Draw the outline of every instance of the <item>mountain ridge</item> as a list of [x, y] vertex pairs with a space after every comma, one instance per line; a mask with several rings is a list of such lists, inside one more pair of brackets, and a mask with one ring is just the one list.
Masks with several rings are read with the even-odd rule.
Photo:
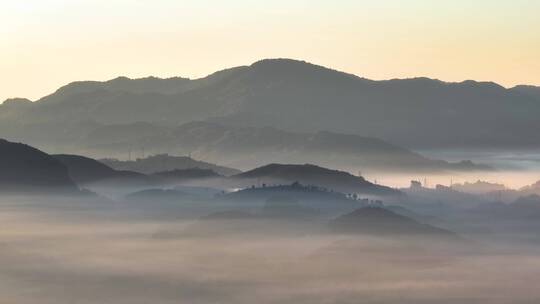
[[366, 180], [360, 176], [354, 176], [347, 172], [322, 167], [310, 164], [278, 164], [274, 163], [263, 166], [232, 176], [231, 179], [241, 181], [261, 183], [267, 184], [280, 183], [297, 183], [322, 187], [345, 193], [358, 193], [374, 195], [380, 195], [399, 196], [403, 194], [400, 191], [384, 186], [374, 184]]
[[[73, 81], [62, 86], [52, 93], [44, 96], [35, 100], [31, 100], [21, 97], [10, 97], [0, 103], [0, 105], [8, 101], [14, 102], [25, 101], [30, 101], [35, 103], [57, 93], [62, 93], [74, 87], [82, 85], [88, 85], [97, 87], [101, 86], [110, 87], [114, 84], [120, 82], [133, 82], [156, 81], [175, 82], [208, 80], [237, 71], [255, 67], [265, 66], [269, 63], [287, 63], [300, 64], [313, 67], [317, 70], [328, 71], [334, 72], [358, 80], [362, 80], [373, 83], [410, 82], [414, 82], [421, 81], [427, 83], [449, 85], [455, 85], [472, 84], [489, 86], [500, 89], [510, 91], [523, 91], [527, 90], [536, 91], [540, 91], [540, 86], [529, 84], [522, 84], [506, 87], [494, 81], [480, 81], [471, 79], [467, 79], [462, 81], [449, 81], [423, 76], [418, 76], [402, 78], [393, 78], [376, 80], [359, 76], [353, 73], [337, 70], [303, 60], [287, 58], [267, 58], [256, 61], [250, 65], [245, 65], [222, 69], [199, 78], [191, 78], [179, 76], [165, 77], [148, 76], [144, 77], [135, 77], [119, 76], [105, 81], [90, 80]], [[151, 92], [151, 90], [145, 92]]]
[[237, 174], [241, 172], [240, 170], [217, 165], [201, 161], [195, 160], [188, 156], [173, 156], [166, 154], [159, 154], [133, 160], [122, 161], [115, 159], [99, 159], [100, 162], [116, 170], [124, 170], [136, 172], [144, 174], [154, 174], [177, 170], [191, 169], [195, 168], [200, 169], [209, 169], [217, 173], [225, 176]]
[[123, 158], [131, 147], [146, 147], [146, 151], [152, 154], [168, 153], [178, 155], [193, 155], [198, 159], [240, 169], [249, 169], [272, 162], [283, 163], [299, 163], [304, 162], [351, 171], [398, 171], [402, 172], [491, 171], [491, 167], [465, 162], [448, 162], [428, 158], [409, 150], [375, 138], [325, 131], [310, 133], [298, 133], [281, 130], [274, 127], [246, 127], [230, 126], [209, 122], [194, 121], [175, 127], [168, 127], [145, 123], [137, 123], [126, 125], [112, 125], [96, 128], [85, 137], [77, 140], [88, 155]]
[[[540, 123], [536, 118], [540, 112], [540, 94], [524, 94], [521, 87], [507, 89], [494, 83], [470, 81], [451, 83], [425, 78], [375, 81], [301, 61], [286, 59], [266, 59], [252, 64], [220, 71], [198, 79], [175, 78], [168, 80], [149, 78], [134, 80], [119, 78], [101, 84], [99, 89], [63, 96], [61, 91], [47, 96], [45, 100], [57, 98], [57, 102], [46, 102], [42, 99], [24, 107], [0, 106], [0, 123], [4, 137], [25, 139], [31, 131], [34, 138], [58, 137], [68, 143], [71, 139], [46, 129], [59, 124], [74, 131], [72, 137], [79, 137], [90, 130], [92, 123], [100, 125], [145, 122], [173, 126], [196, 120], [213, 121], [229, 125], [262, 127], [271, 126], [294, 132], [327, 131], [375, 137], [406, 147], [523, 147], [540, 146], [540, 137], [533, 130], [540, 128]], [[120, 83], [121, 90], [106, 91], [110, 83]], [[524, 135], [516, 138], [515, 133]], [[485, 115], [488, 108], [491, 115]]]
[[37, 192], [44, 193], [61, 192], [78, 193], [79, 189], [70, 177], [68, 171], [67, 167], [53, 157], [35, 148], [25, 144], [12, 142], [0, 138], [0, 189], [4, 193], [15, 192], [30, 193]]

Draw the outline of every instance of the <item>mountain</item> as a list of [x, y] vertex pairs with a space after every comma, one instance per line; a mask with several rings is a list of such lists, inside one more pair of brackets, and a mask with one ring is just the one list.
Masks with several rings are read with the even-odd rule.
[[418, 172], [492, 170], [490, 167], [465, 161], [454, 163], [426, 158], [419, 154], [375, 138], [321, 131], [314, 133], [299, 133], [285, 131], [270, 127], [239, 127], [207, 122], [191, 122], [175, 127], [158, 126], [148, 123], [137, 123], [125, 125], [113, 125], [97, 128], [81, 140], [81, 148], [89, 154], [125, 157], [127, 147], [145, 147], [146, 151], [157, 154], [165, 152], [181, 155], [191, 155], [210, 162], [224, 164], [230, 167], [247, 169], [273, 162], [278, 163], [297, 163], [306, 162], [345, 170]]
[[295, 182], [306, 185], [313, 185], [326, 188], [340, 192], [349, 193], [358, 193], [368, 195], [398, 196], [402, 194], [400, 191], [387, 187], [373, 184], [367, 181], [361, 176], [354, 176], [349, 173], [341, 171], [329, 169], [309, 164], [300, 165], [296, 164], [269, 164], [231, 177], [231, 180], [241, 182], [246, 185], [273, 184], [286, 184]]
[[520, 85], [510, 89], [513, 91], [518, 92], [522, 94], [527, 95], [538, 100], [540, 100], [540, 87], [536, 86], [524, 85]]
[[149, 184], [154, 182], [151, 178], [143, 174], [129, 171], [117, 171], [100, 162], [93, 159], [82, 156], [60, 154], [62, 155], [53, 155], [54, 158], [59, 161], [67, 167], [70, 176], [78, 185], [85, 185], [97, 182], [106, 183], [108, 182], [113, 183], [120, 183], [118, 182], [128, 183]]
[[182, 156], [173, 156], [165, 154], [161, 154], [137, 159], [134, 161], [124, 161], [113, 159], [100, 159], [101, 162], [117, 170], [125, 170], [137, 172], [145, 174], [154, 174], [160, 172], [177, 170], [194, 169], [194, 168], [211, 170], [218, 174], [227, 176], [237, 174], [242, 171], [234, 169], [216, 165], [209, 163], [195, 160], [190, 157]]
[[301, 61], [286, 59], [267, 59], [255, 63], [218, 72], [203, 78], [191, 80], [182, 78], [170, 79], [147, 78], [141, 79], [118, 78], [107, 82], [78, 82], [72, 83], [33, 103], [24, 100], [12, 101], [0, 107], [0, 136], [19, 139], [50, 150], [60, 146], [66, 151], [78, 152], [85, 137], [97, 129], [117, 124], [150, 123], [157, 126], [176, 126], [193, 121], [213, 121], [229, 125], [263, 127], [270, 126], [293, 132], [308, 132], [325, 131], [374, 137], [406, 147], [414, 148], [475, 147], [493, 148], [540, 147], [540, 136], [537, 131], [540, 127], [540, 101], [536, 88], [520, 87], [507, 89], [494, 83], [469, 81], [451, 83], [425, 78], [400, 79], [374, 81]]
[[13, 192], [52, 192], [65, 191], [74, 193], [78, 192], [78, 188], [72, 180], [69, 175], [68, 169], [60, 161], [41, 151], [25, 144], [15, 143], [0, 139], [0, 189], [2, 193]]
[[[488, 166], [479, 165], [468, 162], [450, 163], [443, 161], [429, 159], [418, 154], [378, 139], [323, 131], [312, 133], [301, 133], [289, 132], [270, 127], [261, 128], [228, 126], [206, 122], [192, 122], [171, 129], [167, 131], [163, 128], [147, 128], [145, 132], [134, 126], [131, 131], [120, 125], [118, 129], [125, 128], [125, 132], [121, 132], [122, 142], [102, 136], [98, 142], [95, 136], [86, 141], [97, 151], [99, 146], [101, 151], [114, 151], [115, 147], [133, 145], [138, 142], [154, 149], [195, 155], [199, 158], [233, 167], [251, 168], [271, 162], [286, 163], [308, 162], [330, 167], [347, 169], [407, 171], [452, 171], [491, 170]], [[111, 126], [106, 134], [117, 134]], [[131, 135], [135, 133], [140, 136]]]
[[347, 214], [338, 217], [330, 222], [330, 227], [334, 232], [341, 233], [364, 234], [387, 235], [421, 235], [447, 237], [457, 237], [455, 234], [449, 231], [424, 224], [419, 223], [412, 219], [395, 213], [386, 209], [377, 207], [364, 207]]

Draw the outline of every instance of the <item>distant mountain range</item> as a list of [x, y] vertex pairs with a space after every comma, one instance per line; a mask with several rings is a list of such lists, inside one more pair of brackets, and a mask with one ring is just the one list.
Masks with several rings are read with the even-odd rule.
[[147, 152], [159, 153], [164, 151], [180, 155], [192, 155], [196, 158], [237, 168], [248, 169], [270, 163], [311, 163], [346, 170], [379, 171], [383, 170], [400, 171], [458, 171], [489, 170], [493, 168], [466, 161], [455, 163], [429, 159], [421, 155], [378, 139], [323, 131], [315, 133], [298, 133], [285, 131], [270, 127], [238, 127], [206, 122], [190, 122], [177, 127], [159, 127], [146, 123], [138, 123], [130, 125], [113, 125], [96, 129], [84, 141], [87, 153], [101, 155], [116, 155], [125, 157], [126, 147], [144, 146]]
[[[79, 141], [79, 148], [73, 149], [92, 155], [125, 158], [131, 154], [135, 156], [143, 150], [147, 153], [159, 154], [145, 160], [141, 159], [131, 162], [115, 162], [111, 160], [103, 160], [109, 165], [120, 170], [129, 170], [144, 173], [155, 173], [141, 168], [151, 161], [162, 163], [177, 162], [174, 166], [162, 166], [160, 171], [194, 167], [195, 161], [186, 156], [178, 157], [160, 155], [166, 153], [181, 155], [189, 155], [213, 163], [221, 163], [234, 168], [249, 169], [269, 163], [311, 163], [344, 170], [359, 171], [391, 171], [410, 172], [474, 171], [493, 170], [490, 166], [475, 164], [467, 160], [455, 163], [427, 158], [419, 154], [378, 139], [323, 131], [315, 133], [298, 133], [285, 131], [270, 127], [239, 127], [207, 122], [193, 122], [174, 127], [157, 126], [147, 123], [137, 123], [126, 125], [114, 125], [99, 127]], [[199, 161], [198, 167], [211, 169], [223, 175], [238, 173], [224, 168], [211, 168]], [[69, 151], [74, 147], [65, 147]]]
[[213, 173], [207, 171], [205, 175], [204, 172], [180, 172], [177, 170], [195, 169], [193, 168], [210, 170], [219, 175], [228, 176], [240, 173], [242, 171], [235, 169], [195, 160], [190, 157], [180, 156], [174, 156], [166, 154], [160, 154], [134, 160], [123, 161], [114, 159], [101, 159], [100, 162], [108, 166], [117, 170], [125, 170], [137, 172], [145, 174], [156, 174], [165, 177], [171, 177], [176, 173], [170, 171], [176, 171], [177, 178], [181, 174], [195, 174], [199, 173], [204, 175], [207, 177]]
[[540, 146], [540, 136], [537, 131], [540, 127], [540, 88], [522, 85], [508, 90], [494, 83], [469, 81], [458, 83], [449, 83], [426, 78], [380, 81], [374, 81], [300, 61], [284, 59], [261, 60], [249, 66], [243, 66], [221, 71], [200, 79], [191, 80], [182, 78], [161, 79], [155, 78], [131, 79], [119, 78], [104, 82], [74, 82], [35, 102], [23, 99], [7, 100], [0, 108], [0, 136], [18, 139], [54, 152], [55, 147], [70, 147], [69, 153], [82, 152], [84, 140], [97, 130], [119, 124], [150, 123], [149, 127], [139, 126], [146, 133], [163, 126], [175, 126], [194, 121], [211, 121], [229, 125], [261, 127], [276, 127], [287, 131], [311, 133], [325, 131], [379, 138], [403, 146], [412, 148], [471, 147], [508, 148]]

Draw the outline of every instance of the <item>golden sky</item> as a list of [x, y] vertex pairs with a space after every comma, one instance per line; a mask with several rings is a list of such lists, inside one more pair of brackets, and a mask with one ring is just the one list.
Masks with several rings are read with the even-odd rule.
[[107, 80], [118, 76], [143, 77], [151, 75], [161, 77], [181, 76], [196, 78], [227, 67], [249, 64], [260, 59], [281, 57], [301, 59], [373, 79], [401, 78], [423, 76], [449, 81], [460, 81], [468, 79], [495, 81], [507, 87], [519, 84], [540, 85], [540, 1], [530, 0], [355, 0], [287, 0], [260, 1], [236, 0], [92, 0], [0, 0], [0, 101], [10, 97], [26, 97], [35, 99], [52, 92], [60, 86], [75, 80]]

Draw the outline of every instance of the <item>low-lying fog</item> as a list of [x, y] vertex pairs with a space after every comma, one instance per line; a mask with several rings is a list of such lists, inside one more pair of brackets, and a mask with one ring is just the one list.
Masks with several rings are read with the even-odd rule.
[[498, 184], [503, 184], [511, 189], [518, 189], [535, 183], [540, 181], [540, 170], [536, 171], [518, 171], [498, 170], [491, 172], [481, 172], [439, 173], [435, 174], [425, 173], [399, 173], [373, 172], [365, 173], [363, 176], [371, 182], [396, 188], [404, 188], [409, 187], [411, 180], [421, 181], [423, 185], [426, 181], [428, 188], [433, 188], [438, 184], [446, 186], [450, 186], [450, 184], [481, 181]]
[[393, 240], [370, 237], [330, 235], [323, 230], [311, 230], [296, 227], [294, 223], [267, 223], [268, 229], [253, 230], [250, 223], [225, 222], [218, 220], [176, 220], [172, 217], [151, 217], [132, 214], [113, 206], [96, 207], [71, 202], [68, 208], [59, 203], [36, 199], [28, 203], [14, 202], [4, 199], [0, 204], [0, 293], [2, 303], [101, 303], [191, 303], [415, 303], [539, 303], [540, 292], [536, 285], [540, 278], [540, 247], [508, 247], [503, 244], [473, 244], [468, 242], [446, 247], [427, 240]]
[[421, 150], [421, 154], [434, 159], [443, 159], [452, 162], [458, 162], [464, 160], [470, 160], [475, 163], [489, 165], [496, 170], [489, 172], [482, 171], [441, 173], [437, 174], [421, 173], [416, 174], [412, 173], [392, 173], [370, 172], [363, 172], [363, 174], [369, 181], [377, 181], [377, 183], [400, 188], [409, 186], [411, 180], [417, 180], [422, 181], [427, 180], [428, 186], [433, 187], [438, 184], [449, 186], [451, 182], [455, 183], [474, 182], [479, 180], [494, 183], [498, 183], [503, 184], [512, 189], [516, 189], [533, 184], [540, 180], [540, 150], [506, 151], [491, 150], [487, 151], [483, 150], [470, 151], [460, 150]]

